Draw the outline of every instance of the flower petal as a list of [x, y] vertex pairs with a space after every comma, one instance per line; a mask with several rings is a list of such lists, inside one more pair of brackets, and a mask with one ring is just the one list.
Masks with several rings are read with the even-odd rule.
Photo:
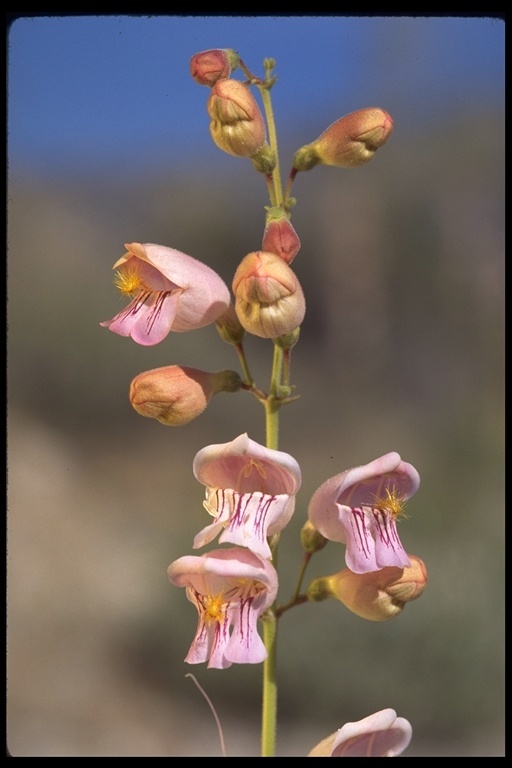
[[115, 316], [112, 320], [101, 323], [102, 326], [107, 327], [114, 332], [126, 337], [130, 336], [138, 343], [145, 346], [150, 346], [158, 343], [164, 339], [171, 330], [176, 316], [180, 295], [180, 290], [172, 293], [143, 293], [133, 299], [127, 307]]
[[405, 501], [417, 492], [420, 484], [420, 478], [418, 473], [412, 465], [402, 461], [400, 455], [395, 452], [391, 452], [365, 465], [353, 468], [337, 476], [339, 480], [336, 502], [352, 507], [359, 507], [365, 505], [371, 506], [375, 497], [384, 497], [386, 488], [393, 488]]
[[396, 522], [390, 514], [383, 510], [373, 510], [373, 515], [374, 523], [373, 528], [375, 535], [375, 557], [379, 568], [390, 566], [403, 567], [410, 567], [411, 564], [399, 537], [397, 529]]
[[331, 757], [390, 757], [400, 755], [408, 746], [412, 737], [412, 725], [404, 718], [398, 718], [394, 709], [385, 709], [355, 723], [346, 723], [337, 733], [334, 742]]
[[182, 298], [173, 328], [174, 331], [183, 332], [203, 327], [212, 323], [226, 310], [230, 303], [230, 294], [228, 288], [220, 276], [212, 269], [202, 262], [175, 249], [153, 244], [145, 244], [144, 246], [148, 261], [156, 267], [168, 280], [181, 287], [183, 291]]
[[367, 514], [361, 509], [353, 509], [345, 506], [337, 505], [339, 514], [339, 522], [343, 527], [346, 544], [345, 560], [349, 569], [355, 573], [363, 573], [377, 570], [381, 567], [377, 563], [375, 547], [375, 542], [371, 533], [371, 522]]
[[230, 488], [240, 493], [249, 493], [258, 491], [271, 495], [285, 494], [295, 495], [301, 486], [301, 473], [299, 465], [292, 456], [284, 452], [267, 448], [252, 440], [244, 433], [228, 443], [210, 445], [199, 451], [194, 458], [193, 469], [196, 479], [207, 487]]

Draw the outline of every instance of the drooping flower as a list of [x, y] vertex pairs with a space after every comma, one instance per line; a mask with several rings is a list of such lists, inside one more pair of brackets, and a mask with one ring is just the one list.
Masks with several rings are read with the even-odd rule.
[[425, 589], [428, 577], [425, 565], [419, 557], [408, 555], [412, 566], [401, 568], [392, 566], [365, 573], [355, 573], [348, 568], [330, 576], [320, 577], [312, 581], [307, 590], [308, 599], [316, 602], [329, 598], [337, 599], [356, 615], [371, 621], [386, 621], [398, 615], [403, 611], [406, 603], [419, 598]]
[[280, 532], [289, 521], [294, 511], [295, 496], [301, 484], [301, 474], [299, 465], [291, 455], [265, 447], [250, 439], [245, 432], [229, 443], [209, 445], [196, 454], [193, 464], [194, 475], [206, 488], [205, 508], [216, 519], [195, 537], [193, 547], [197, 548], [209, 543], [221, 531], [219, 543], [227, 542], [245, 547], [265, 558], [271, 558], [271, 552], [266, 538]]
[[393, 709], [387, 708], [371, 715], [359, 721], [347, 723], [340, 729], [322, 741], [309, 753], [308, 757], [395, 757], [403, 753], [410, 743], [412, 736], [412, 727], [408, 720], [398, 716]]
[[201, 556], [183, 556], [168, 567], [168, 579], [175, 585], [186, 588], [187, 597], [198, 609], [198, 625], [194, 639], [185, 659], [190, 664], [208, 662], [208, 668], [226, 669], [233, 663], [261, 663], [267, 656], [267, 651], [257, 632], [257, 619], [273, 602], [277, 593], [278, 584], [276, 571], [270, 562], [243, 548], [234, 548], [213, 551]]
[[148, 346], [156, 344], [163, 340], [170, 331], [181, 332], [202, 328], [214, 322], [228, 308], [230, 301], [229, 289], [219, 275], [205, 264], [175, 249], [155, 244], [126, 244], [127, 251], [112, 267], [117, 270], [115, 282], [122, 295], [132, 297], [131, 302], [111, 320], [102, 322], [101, 325], [122, 336], [130, 336], [139, 344]]
[[312, 523], [325, 538], [346, 544], [345, 560], [348, 568], [355, 573], [364, 573], [378, 570], [387, 566], [410, 567], [410, 562], [398, 536], [396, 521], [403, 512], [405, 502], [418, 490], [420, 483], [419, 474], [413, 466], [403, 461], [398, 453], [391, 452], [367, 464], [343, 472], [327, 480], [315, 493], [310, 501], [308, 516]]

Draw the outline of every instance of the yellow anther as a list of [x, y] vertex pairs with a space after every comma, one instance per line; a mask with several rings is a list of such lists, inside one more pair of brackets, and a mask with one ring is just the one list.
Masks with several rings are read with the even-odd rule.
[[136, 269], [132, 268], [128, 268], [123, 270], [117, 270], [114, 279], [114, 284], [123, 296], [133, 297], [143, 285], [141, 278]]
[[264, 467], [262, 463], [250, 457], [249, 461], [244, 468], [243, 472], [246, 479], [250, 475], [253, 467], [263, 479], [266, 479], [267, 477]]
[[388, 486], [385, 490], [385, 496], [383, 497], [374, 496], [374, 501], [373, 506], [377, 509], [383, 509], [391, 514], [394, 520], [403, 515], [406, 502], [403, 496], [398, 493], [395, 486], [390, 487]]
[[224, 617], [225, 609], [225, 601], [222, 593], [216, 596], [210, 595], [205, 595], [202, 602], [204, 610], [204, 621], [207, 623], [216, 622], [221, 623]]

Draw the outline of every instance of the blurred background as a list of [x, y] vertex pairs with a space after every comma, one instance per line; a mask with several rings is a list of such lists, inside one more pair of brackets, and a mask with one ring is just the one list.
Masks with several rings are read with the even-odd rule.
[[[494, 18], [314, 17], [35, 16], [16, 18], [8, 29], [8, 656], [7, 739], [12, 756], [216, 756], [221, 750], [209, 707], [186, 674], [192, 671], [209, 694], [223, 723], [228, 755], [251, 756], [259, 753], [261, 665], [214, 670], [183, 664], [196, 627], [196, 610], [166, 577], [168, 563], [192, 551], [193, 536], [206, 524], [202, 488], [192, 476], [192, 457], [207, 444], [229, 441], [243, 432], [264, 443], [263, 410], [248, 393], [218, 394], [201, 418], [178, 430], [138, 416], [127, 401], [129, 381], [142, 370], [174, 363], [210, 370], [238, 367], [235, 355], [211, 327], [188, 334], [171, 334], [160, 346], [144, 348], [99, 326], [124, 306], [112, 283], [112, 266], [129, 242], [156, 242], [177, 248], [211, 265], [229, 283], [242, 256], [261, 247], [267, 188], [250, 163], [224, 154], [209, 139], [206, 88], [195, 84], [188, 71], [192, 54], [213, 47], [234, 47], [254, 73], [263, 75], [263, 57], [275, 57], [278, 80], [272, 92], [284, 176], [296, 148], [315, 139], [335, 118], [364, 106], [382, 106], [395, 118], [394, 136], [369, 165], [349, 170], [320, 167], [296, 177], [293, 222], [303, 244], [294, 264], [309, 305], [291, 370], [300, 400], [282, 411], [280, 448], [298, 459], [304, 476], [294, 517], [282, 537], [279, 569], [282, 601], [293, 588], [301, 555], [298, 538], [311, 494], [326, 478], [394, 449], [419, 469], [423, 483], [399, 529], [405, 548], [426, 561], [430, 580], [424, 596], [391, 622], [368, 623], [334, 602], [306, 605], [286, 614], [280, 624], [278, 755], [299, 756], [343, 724], [389, 706], [411, 721], [415, 733], [407, 756], [504, 756], [504, 448], [504, 22]], [[255, 338], [247, 340], [247, 353], [259, 384], [267, 386], [271, 345]], [[312, 560], [310, 578], [343, 568], [343, 549], [331, 543]]]

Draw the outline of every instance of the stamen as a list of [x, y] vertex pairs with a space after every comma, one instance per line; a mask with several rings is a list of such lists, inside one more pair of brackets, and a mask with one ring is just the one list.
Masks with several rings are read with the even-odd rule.
[[145, 286], [137, 270], [133, 267], [129, 267], [123, 270], [117, 270], [114, 279], [114, 284], [123, 296], [132, 297], [138, 292], [140, 288]]
[[374, 508], [379, 510], [388, 512], [395, 521], [398, 517], [405, 516], [404, 510], [406, 502], [403, 495], [399, 494], [395, 486], [390, 487], [388, 486], [385, 490], [385, 497], [379, 497], [374, 494]]
[[204, 611], [204, 619], [205, 623], [210, 623], [214, 622], [221, 623], [223, 620], [225, 612], [225, 604], [224, 596], [221, 591], [217, 596], [209, 595], [204, 595], [202, 599], [202, 604]]
[[253, 467], [264, 480], [267, 476], [262, 462], [257, 461], [252, 458], [250, 458], [243, 471], [246, 478], [250, 475]]

